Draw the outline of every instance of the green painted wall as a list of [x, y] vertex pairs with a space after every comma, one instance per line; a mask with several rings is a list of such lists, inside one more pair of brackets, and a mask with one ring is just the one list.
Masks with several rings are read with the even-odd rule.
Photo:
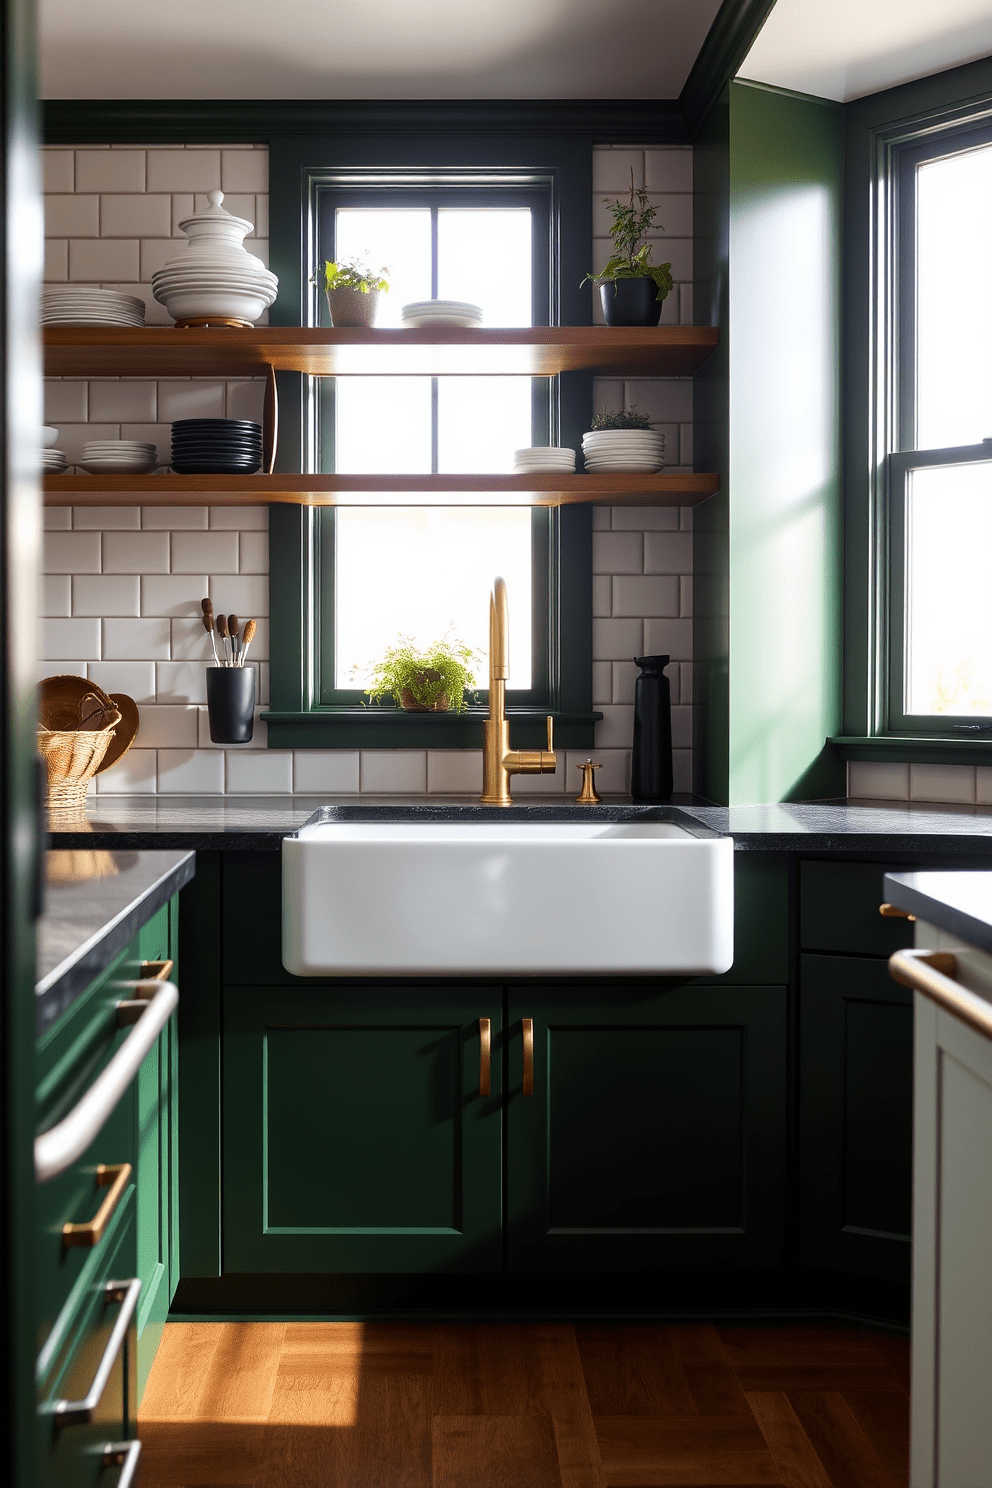
[[824, 742], [839, 726], [842, 670], [841, 615], [841, 248], [843, 169], [843, 112], [834, 104], [735, 81], [697, 146], [696, 318], [726, 328], [724, 357], [696, 382], [697, 462], [722, 472], [722, 493], [697, 509], [694, 643], [700, 789], [712, 799], [740, 804], [844, 794], [843, 768]]

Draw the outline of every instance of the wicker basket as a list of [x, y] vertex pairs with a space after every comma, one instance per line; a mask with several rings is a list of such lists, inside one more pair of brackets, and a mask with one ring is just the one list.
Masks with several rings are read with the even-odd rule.
[[114, 730], [121, 718], [120, 712], [108, 715], [108, 725], [102, 729], [49, 730], [40, 725], [38, 729], [38, 749], [47, 766], [47, 802], [50, 817], [76, 817], [84, 811], [89, 782], [95, 774], [114, 736]]

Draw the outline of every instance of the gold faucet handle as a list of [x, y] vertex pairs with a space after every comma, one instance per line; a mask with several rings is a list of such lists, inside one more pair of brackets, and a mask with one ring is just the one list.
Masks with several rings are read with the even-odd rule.
[[583, 782], [581, 792], [576, 798], [577, 804], [597, 804], [602, 800], [595, 788], [593, 771], [603, 767], [599, 764], [588, 760], [584, 763], [577, 766], [583, 773]]
[[553, 733], [554, 723], [552, 715], [547, 715], [547, 753], [554, 753]]

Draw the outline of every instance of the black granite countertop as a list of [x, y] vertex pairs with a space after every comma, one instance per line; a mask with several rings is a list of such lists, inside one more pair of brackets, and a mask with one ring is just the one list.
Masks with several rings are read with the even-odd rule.
[[[866, 853], [929, 853], [987, 859], [992, 868], [992, 807], [858, 801], [717, 807], [690, 796], [674, 796], [670, 805], [684, 809], [712, 830], [733, 835], [737, 850]], [[298, 830], [312, 815], [329, 804], [325, 796], [100, 796], [91, 803], [86, 831], [59, 830], [52, 839], [65, 846], [131, 849], [278, 850], [283, 837]], [[463, 799], [355, 796], [334, 798], [329, 807], [344, 819], [453, 819], [492, 810]], [[659, 809], [619, 797], [606, 799], [601, 807], [578, 807], [568, 797], [526, 795], [510, 809], [545, 814], [552, 819], [568, 818], [579, 812], [609, 820], [629, 819]]]
[[885, 894], [891, 903], [980, 949], [992, 952], [992, 871], [921, 871], [884, 875]]
[[195, 854], [192, 850], [111, 851], [101, 848], [93, 835], [86, 837], [84, 850], [68, 851], [64, 845], [47, 854], [44, 912], [37, 926], [37, 1024], [39, 1033], [49, 1027], [114, 959], [150, 917], [195, 875]]

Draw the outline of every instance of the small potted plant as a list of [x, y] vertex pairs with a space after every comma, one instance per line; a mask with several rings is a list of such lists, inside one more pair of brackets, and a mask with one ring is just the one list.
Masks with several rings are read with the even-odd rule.
[[385, 276], [389, 271], [385, 266], [374, 272], [361, 260], [356, 258], [339, 262], [325, 261], [322, 269], [316, 270], [310, 282], [324, 286], [332, 327], [370, 327], [374, 325], [377, 312], [379, 293], [388, 291], [389, 286]]
[[475, 688], [475, 678], [469, 664], [479, 659], [476, 653], [462, 642], [445, 637], [420, 650], [411, 639], [401, 636], [397, 645], [388, 648], [373, 667], [371, 684], [364, 689], [373, 703], [381, 702], [383, 696], [392, 695], [395, 704], [406, 712], [463, 712], [467, 706], [464, 692]]
[[673, 287], [670, 262], [659, 265], [650, 264], [651, 246], [645, 239], [653, 224], [658, 209], [651, 205], [646, 190], [635, 189], [632, 170], [629, 203], [603, 198], [614, 220], [610, 232], [615, 251], [600, 274], [588, 273], [583, 281], [599, 285], [604, 315], [608, 326], [656, 326], [660, 319], [662, 303]]
[[665, 435], [652, 429], [652, 419], [634, 410], [609, 411], [605, 409], [592, 417], [590, 431], [583, 436], [583, 458], [587, 472], [604, 474], [617, 473], [655, 473], [664, 467]]

